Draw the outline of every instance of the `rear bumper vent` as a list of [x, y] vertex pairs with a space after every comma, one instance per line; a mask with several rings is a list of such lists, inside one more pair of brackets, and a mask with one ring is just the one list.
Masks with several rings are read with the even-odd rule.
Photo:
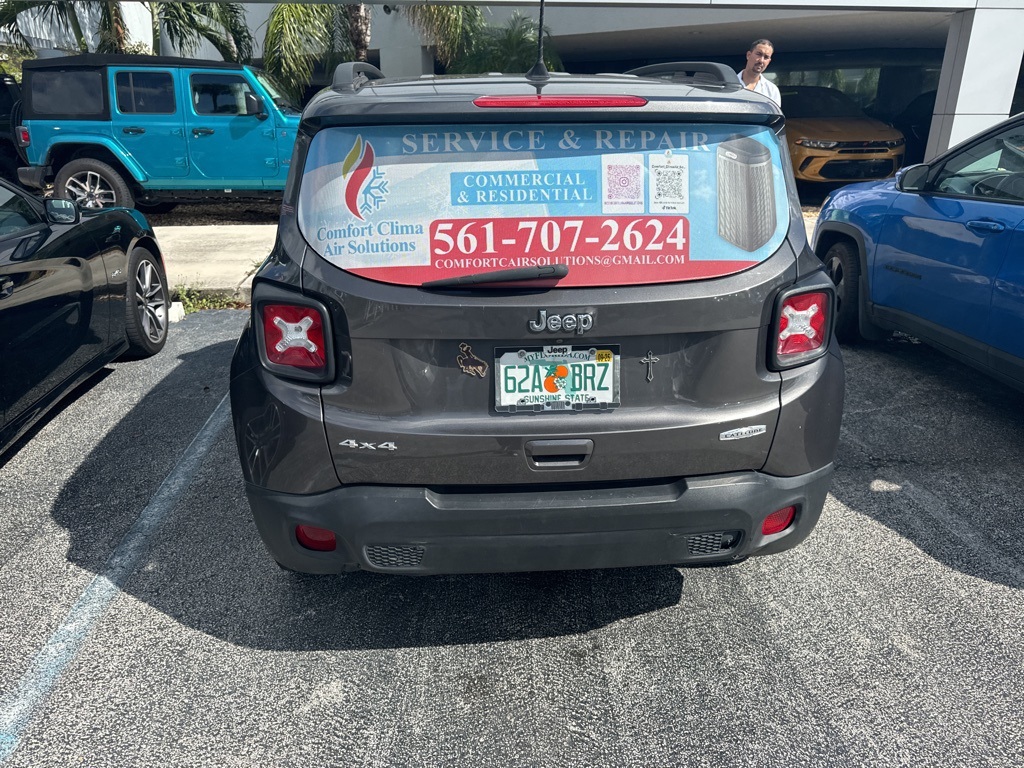
[[425, 551], [425, 547], [413, 546], [367, 546], [364, 550], [367, 559], [372, 566], [379, 568], [414, 568], [419, 566]]
[[712, 555], [734, 550], [739, 544], [741, 537], [741, 531], [728, 531], [711, 533], [687, 537], [687, 545], [689, 554], [693, 556]]

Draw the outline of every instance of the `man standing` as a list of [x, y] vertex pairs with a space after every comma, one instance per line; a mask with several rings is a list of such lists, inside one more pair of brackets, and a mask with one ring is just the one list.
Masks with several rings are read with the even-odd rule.
[[746, 89], [752, 90], [766, 96], [781, 106], [781, 95], [778, 88], [763, 75], [772, 58], [774, 47], [770, 40], [764, 39], [758, 39], [752, 43], [746, 54], [746, 67], [737, 73], [739, 79]]

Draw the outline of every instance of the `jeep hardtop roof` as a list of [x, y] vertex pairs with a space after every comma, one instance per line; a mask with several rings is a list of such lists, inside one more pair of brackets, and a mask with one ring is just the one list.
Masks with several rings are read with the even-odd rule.
[[[733, 71], [721, 64], [684, 62], [656, 65], [631, 72], [588, 75], [553, 73], [546, 79], [531, 79], [525, 76], [496, 73], [476, 75], [428, 75], [415, 78], [387, 78], [372, 65], [352, 61], [337, 68], [332, 86], [319, 92], [304, 109], [303, 122], [313, 129], [330, 125], [349, 125], [366, 122], [395, 123], [411, 120], [430, 122], [472, 118], [481, 122], [524, 120], [550, 122], [584, 119], [679, 120], [682, 115], [691, 122], [737, 122], [751, 124], [774, 125], [782, 121], [782, 112], [774, 102], [741, 86]], [[620, 107], [598, 106], [530, 106], [480, 107], [473, 102], [481, 96], [524, 97], [581, 96], [638, 96], [648, 102], [641, 106]]]
[[232, 62], [130, 54], [96, 54], [90, 53], [71, 56], [25, 60], [22, 65], [24, 70], [100, 67], [112, 66], [151, 67], [198, 67], [237, 70], [243, 69], [244, 65]]

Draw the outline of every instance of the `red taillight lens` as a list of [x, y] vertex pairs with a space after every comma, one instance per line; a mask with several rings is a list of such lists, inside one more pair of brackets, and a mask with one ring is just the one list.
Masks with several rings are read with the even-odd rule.
[[764, 521], [762, 527], [762, 535], [769, 535], [781, 532], [785, 530], [791, 525], [795, 518], [796, 510], [795, 506], [790, 506], [771, 513]]
[[474, 106], [485, 108], [606, 108], [622, 107], [642, 107], [648, 103], [646, 98], [631, 96], [602, 96], [564, 95], [560, 96], [544, 95], [535, 95], [531, 96], [484, 96], [474, 99]]
[[296, 537], [299, 543], [305, 548], [317, 551], [334, 551], [337, 546], [335, 534], [330, 530], [313, 526], [299, 525], [296, 528]]
[[776, 353], [780, 361], [785, 361], [785, 357], [800, 355], [820, 349], [827, 344], [826, 332], [828, 324], [830, 295], [824, 291], [788, 296], [782, 303], [777, 322]]
[[313, 307], [279, 304], [266, 304], [262, 308], [264, 343], [267, 359], [272, 364], [293, 367], [309, 371], [325, 371], [327, 364], [327, 354], [324, 332], [324, 321], [319, 311]]
[[17, 126], [17, 139], [20, 146], [25, 147], [30, 146], [30, 135], [26, 126]]

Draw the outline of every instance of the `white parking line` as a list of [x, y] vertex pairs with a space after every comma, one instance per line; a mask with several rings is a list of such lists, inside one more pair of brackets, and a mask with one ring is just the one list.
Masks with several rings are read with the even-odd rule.
[[6, 762], [17, 748], [24, 731], [58, 681], [65, 668], [74, 660], [90, 632], [136, 568], [148, 549], [149, 540], [173, 509], [181, 495], [188, 487], [229, 417], [228, 398], [226, 394], [131, 528], [125, 535], [103, 568], [88, 585], [62, 622], [45, 643], [20, 681], [16, 689], [0, 698], [0, 765]]

